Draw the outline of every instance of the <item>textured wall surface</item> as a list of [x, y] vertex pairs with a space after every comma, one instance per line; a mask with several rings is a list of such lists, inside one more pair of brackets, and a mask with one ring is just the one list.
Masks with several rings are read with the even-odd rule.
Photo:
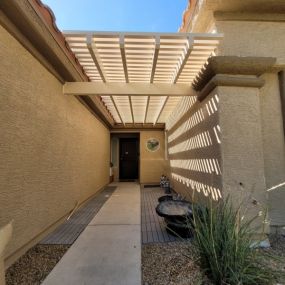
[[[217, 92], [220, 98], [220, 112], [219, 116], [221, 129], [222, 160], [223, 176], [223, 192], [225, 195], [230, 194], [237, 206], [244, 200], [244, 204], [248, 203], [249, 208], [247, 212], [247, 216], [258, 214], [259, 211], [264, 209], [267, 205], [267, 196], [265, 184], [264, 164], [260, 106], [260, 97], [258, 88], [241, 87], [218, 87]], [[250, 203], [254, 200], [258, 201], [257, 205]]]
[[[267, 196], [266, 204], [269, 208], [269, 218], [272, 226], [285, 226], [285, 186], [281, 187], [269, 192], [264, 191], [285, 181], [284, 154], [285, 145], [284, 136], [284, 110], [282, 119], [280, 92], [278, 88], [277, 74], [263, 74], [262, 78], [265, 80], [265, 86], [258, 91], [249, 91], [249, 101], [253, 106], [247, 105], [247, 89], [234, 88], [236, 92], [229, 89], [222, 96], [223, 101], [221, 112], [223, 122], [220, 126], [222, 130], [222, 148], [226, 147], [221, 157], [226, 160], [222, 167], [224, 169], [223, 176], [225, 191], [241, 188], [237, 186], [239, 180], [247, 184], [242, 186], [249, 192], [256, 191], [261, 200], [265, 202]], [[208, 32], [210, 27], [215, 27], [217, 32], [223, 34], [223, 38], [216, 52], [217, 55], [224, 56], [276, 57], [277, 64], [283, 65], [285, 61], [284, 43], [285, 39], [285, 22], [277, 18], [284, 10], [279, 8], [277, 1], [267, 2], [267, 6], [262, 4], [258, 5], [256, 1], [240, 1], [236, 0], [230, 1], [199, 1], [192, 21], [188, 28], [188, 32]], [[214, 16], [213, 12], [228, 11], [227, 6], [233, 13]], [[232, 123], [232, 130], [228, 128]], [[272, 12], [280, 14], [275, 16]], [[241, 133], [236, 133], [237, 129]]]
[[[141, 131], [140, 134], [140, 183], [145, 183], [160, 182], [160, 176], [166, 171], [165, 156], [165, 136], [163, 131]], [[157, 138], [160, 142], [160, 147], [156, 152], [151, 152], [147, 150], [146, 143], [149, 138]]]
[[280, 61], [284, 62], [285, 58], [284, 48], [285, 36], [285, 23], [279, 22], [274, 23], [266, 22], [231, 21], [217, 21], [216, 24], [218, 32], [224, 34], [224, 38], [218, 49], [218, 54], [221, 55], [248, 56], [253, 56], [276, 57]]
[[219, 105], [219, 96], [213, 92], [201, 103], [197, 101], [192, 97], [185, 97], [177, 109], [170, 118], [167, 127], [171, 129], [167, 132], [168, 150], [168, 156], [170, 168], [170, 176], [175, 190], [183, 195], [188, 197], [188, 199], [192, 199], [194, 193], [194, 199], [204, 199], [207, 197], [211, 197], [217, 201], [221, 196], [221, 177], [222, 173], [221, 164], [220, 137], [220, 129], [218, 117]]
[[[259, 94], [260, 101], [259, 106], [262, 134], [262, 153], [264, 160], [263, 165], [259, 164], [260, 170], [264, 172], [265, 186], [267, 189], [285, 181], [285, 154], [284, 150], [285, 146], [284, 139], [283, 123], [280, 98], [280, 93], [277, 73], [265, 74], [262, 77], [266, 82], [263, 88], [260, 89]], [[221, 45], [218, 50], [219, 55], [257, 56], [272, 57], [276, 57], [277, 62], [284, 63], [285, 59], [283, 44], [285, 40], [285, 24], [282, 22], [269, 22], [223, 21], [216, 21], [217, 30], [225, 35]], [[281, 187], [271, 192], [268, 192], [268, 206], [270, 222], [272, 226], [281, 226], [285, 225], [285, 211], [284, 207], [285, 195], [285, 187]], [[253, 187], [262, 189], [263, 188], [257, 184]], [[248, 145], [247, 153], [248, 152], [252, 145]], [[251, 175], [249, 170], [248, 176]]]
[[0, 71], [0, 173], [0, 227], [12, 219], [15, 219], [13, 237], [5, 257], [13, 255], [21, 248], [74, 208], [77, 201], [82, 202], [108, 183], [109, 177], [109, 161], [110, 149], [109, 132], [75, 97], [62, 95], [62, 85], [4, 29], [0, 26], [0, 56], [1, 60]]
[[[260, 111], [262, 134], [262, 145], [263, 149], [262, 154], [264, 158], [264, 165], [259, 165], [262, 169], [259, 171], [264, 171], [265, 181], [265, 185], [267, 189], [285, 181], [285, 169], [284, 136], [280, 97], [280, 92], [277, 74], [264, 74], [262, 77], [266, 82], [264, 87], [260, 89], [259, 95], [260, 99]], [[277, 62], [284, 63], [285, 59], [284, 45], [285, 37], [285, 23], [281, 22], [253, 22], [231, 21], [218, 21], [216, 24], [219, 32], [224, 33], [224, 38], [218, 52], [221, 55], [255, 56], [276, 57]], [[285, 210], [284, 206], [285, 196], [285, 186], [268, 193], [268, 206], [270, 222], [272, 226], [285, 226]], [[250, 170], [247, 175], [250, 176]], [[255, 188], [259, 188], [256, 184]]]
[[269, 230], [268, 223], [263, 224], [265, 210], [268, 205], [268, 196], [266, 190], [265, 180], [264, 161], [262, 132], [260, 104], [260, 93], [258, 88], [240, 87], [218, 87], [217, 90], [220, 100], [220, 122], [221, 130], [223, 179], [223, 195], [229, 195], [233, 202], [237, 207], [242, 206], [242, 215], [249, 219], [260, 215], [260, 218], [254, 220], [255, 231], [260, 233]]
[[[260, 103], [262, 118], [262, 128], [264, 160], [265, 176], [267, 189], [284, 182], [285, 180], [285, 159], [284, 136], [282, 115], [280, 98], [278, 77], [277, 74], [266, 74], [261, 77], [267, 81], [264, 87], [260, 89]], [[285, 197], [285, 185], [267, 193], [269, 197], [269, 215], [272, 226], [285, 226], [285, 209], [284, 205]]]

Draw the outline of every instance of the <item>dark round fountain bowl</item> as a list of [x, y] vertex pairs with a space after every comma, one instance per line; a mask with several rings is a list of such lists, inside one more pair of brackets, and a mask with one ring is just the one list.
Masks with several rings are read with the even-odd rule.
[[185, 201], [171, 200], [167, 200], [162, 202], [156, 207], [156, 211], [159, 216], [164, 217], [167, 231], [174, 236], [184, 238], [188, 238], [192, 236], [192, 222], [193, 218], [192, 209], [192, 203]]
[[189, 202], [185, 201], [171, 200], [167, 200], [169, 201], [164, 201], [158, 204], [157, 208], [156, 206], [156, 211], [159, 216], [169, 219], [176, 219], [180, 220], [180, 219], [184, 220], [189, 217], [190, 219], [192, 216], [192, 204]]
[[172, 235], [179, 238], [189, 238], [193, 237], [193, 231], [191, 227], [187, 225], [188, 226], [183, 226], [182, 224], [168, 223], [166, 229], [167, 232]]
[[158, 200], [159, 203], [166, 201], [173, 200], [173, 199], [172, 195], [166, 195], [159, 197]]

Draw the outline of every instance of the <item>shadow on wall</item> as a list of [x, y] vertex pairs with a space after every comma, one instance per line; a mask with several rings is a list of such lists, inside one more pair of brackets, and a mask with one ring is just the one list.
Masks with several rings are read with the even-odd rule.
[[220, 134], [221, 130], [219, 124], [218, 109], [219, 111], [219, 98], [217, 94], [213, 93], [202, 102], [197, 101], [195, 97], [186, 97], [182, 99], [175, 113], [173, 113], [167, 125], [167, 137], [169, 161], [170, 170], [172, 183], [176, 191], [186, 196], [187, 198], [192, 199], [193, 195], [200, 198], [210, 197], [216, 201], [222, 197], [221, 192], [222, 175], [221, 162], [221, 157], [220, 144], [221, 146]]

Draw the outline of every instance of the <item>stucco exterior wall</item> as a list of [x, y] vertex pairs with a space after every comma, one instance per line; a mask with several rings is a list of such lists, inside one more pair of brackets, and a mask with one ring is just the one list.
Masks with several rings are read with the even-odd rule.
[[[263, 167], [266, 190], [285, 181], [285, 171], [284, 134], [280, 91], [277, 73], [268, 73], [261, 76], [265, 82], [264, 87], [260, 89], [259, 93], [260, 101], [259, 106], [262, 134], [261, 140], [262, 144], [262, 153], [264, 160]], [[284, 65], [285, 61], [285, 55], [283, 45], [285, 38], [285, 22], [237, 21], [216, 21], [217, 31], [224, 34], [224, 38], [218, 50], [219, 55], [275, 57], [277, 65]], [[284, 226], [285, 222], [285, 212], [284, 208], [285, 192], [285, 187], [281, 187], [271, 192], [268, 192], [268, 209], [271, 226]], [[250, 171], [247, 175], [250, 176]]]
[[[144, 184], [149, 183], [156, 183], [160, 181], [160, 176], [166, 171], [165, 150], [165, 136], [163, 131], [141, 131], [140, 134], [140, 183]], [[157, 151], [153, 152], [149, 151], [146, 146], [147, 140], [150, 138], [154, 138], [158, 139], [160, 143], [160, 147]]]
[[[264, 74], [262, 77], [266, 82], [265, 86], [260, 89], [260, 108], [262, 116], [261, 118], [262, 128], [264, 164], [264, 168], [266, 181], [266, 188], [268, 189], [285, 181], [285, 161], [284, 138], [283, 125], [280, 94], [278, 78], [278, 74]], [[272, 226], [285, 226], [285, 209], [284, 205], [285, 197], [285, 185], [273, 191], [268, 192], [269, 200], [269, 215]]]
[[223, 174], [223, 193], [230, 194], [236, 203], [244, 199], [246, 203], [251, 203], [253, 198], [261, 205], [266, 208], [267, 202], [267, 195], [265, 185], [263, 150], [262, 137], [260, 103], [259, 92], [259, 88], [239, 87], [220, 87], [216, 88], [220, 98], [220, 124], [222, 129], [221, 136], [222, 152]]
[[217, 32], [223, 33], [224, 37], [218, 49], [218, 55], [250, 56], [276, 57], [278, 62], [285, 62], [284, 44], [285, 40], [285, 22], [259, 22], [237, 21], [216, 21]]
[[52, 75], [4, 29], [0, 26], [0, 56], [1, 60], [0, 71], [0, 127], [1, 131], [0, 144], [0, 227], [14, 218], [14, 229], [13, 236], [5, 256], [11, 260], [22, 249], [28, 244], [31, 246], [33, 241], [49, 227], [71, 211], [77, 203], [85, 200], [109, 182], [109, 169], [110, 149], [109, 130], [90, 113], [75, 97], [62, 95], [62, 84]]
[[260, 104], [260, 93], [258, 88], [248, 87], [226, 86], [220, 86], [216, 88], [220, 98], [220, 125], [222, 130], [221, 135], [223, 174], [223, 194], [231, 199], [233, 204], [237, 207], [241, 207], [241, 215], [244, 215], [246, 219], [256, 218], [253, 222], [255, 232], [260, 234], [269, 231], [269, 223], [264, 223], [265, 214], [267, 221], [268, 195], [266, 189], [262, 132]]
[[[181, 112], [177, 112], [176, 122], [169, 125], [173, 126], [167, 131], [168, 150], [168, 154], [170, 170], [169, 169], [172, 184], [176, 192], [181, 194], [191, 200], [193, 199], [203, 201], [209, 197], [215, 200], [221, 199], [222, 181], [221, 152], [220, 143], [219, 108], [219, 97], [214, 91], [202, 102], [187, 98], [182, 99]], [[184, 110], [185, 106], [188, 106], [188, 110]], [[169, 120], [175, 120], [173, 117]], [[178, 116], [182, 113], [185, 115]]]
[[[223, 131], [222, 146], [224, 154], [234, 155], [232, 159], [229, 157], [225, 160], [223, 176], [225, 190], [235, 187], [226, 181], [234, 172], [236, 176], [242, 178], [250, 184], [254, 185], [255, 191], [262, 191], [260, 198], [268, 207], [271, 226], [285, 226], [285, 212], [284, 208], [285, 194], [285, 187], [281, 187], [271, 192], [264, 193], [265, 189], [269, 188], [285, 181], [284, 125], [284, 113], [282, 109], [277, 71], [284, 68], [285, 60], [284, 45], [285, 39], [284, 4], [280, 6], [282, 1], [259, 3], [261, 1], [250, 1], [246, 2], [233, 0], [234, 1], [200, 1], [188, 30], [194, 32], [208, 32], [210, 26], [214, 26], [216, 31], [224, 36], [216, 52], [220, 56], [261, 57], [276, 57], [276, 66], [272, 73], [268, 73], [261, 76], [265, 83], [261, 90], [249, 91], [257, 94], [251, 94], [245, 95], [249, 89], [234, 87], [227, 89], [220, 89], [223, 99], [220, 113], [225, 125], [221, 127]], [[235, 153], [248, 153], [244, 160], [249, 162], [242, 163], [242, 157], [235, 159]], [[244, 135], [242, 131], [248, 128], [248, 135]], [[236, 133], [237, 127], [241, 130], [240, 136]], [[234, 126], [226, 130], [231, 121]], [[254, 182], [253, 176], [261, 178]], [[239, 110], [236, 106], [241, 106], [245, 110]], [[235, 142], [240, 142], [237, 146], [235, 151]], [[245, 104], [251, 102], [252, 106]], [[269, 201], [266, 201], [265, 193]], [[238, 113], [233, 111], [238, 109]]]

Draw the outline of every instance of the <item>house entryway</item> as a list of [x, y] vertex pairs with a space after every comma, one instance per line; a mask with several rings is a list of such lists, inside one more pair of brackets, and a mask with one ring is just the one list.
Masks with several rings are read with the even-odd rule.
[[139, 156], [138, 158], [139, 151], [138, 146], [139, 148], [139, 142], [138, 138], [120, 138], [120, 152], [119, 175], [120, 181], [131, 180], [137, 180], [138, 178], [138, 166]]
[[112, 133], [111, 136], [111, 160], [113, 167], [114, 181], [129, 182], [138, 181], [140, 177], [139, 176], [139, 165], [140, 155], [139, 151], [140, 147], [140, 133]]

